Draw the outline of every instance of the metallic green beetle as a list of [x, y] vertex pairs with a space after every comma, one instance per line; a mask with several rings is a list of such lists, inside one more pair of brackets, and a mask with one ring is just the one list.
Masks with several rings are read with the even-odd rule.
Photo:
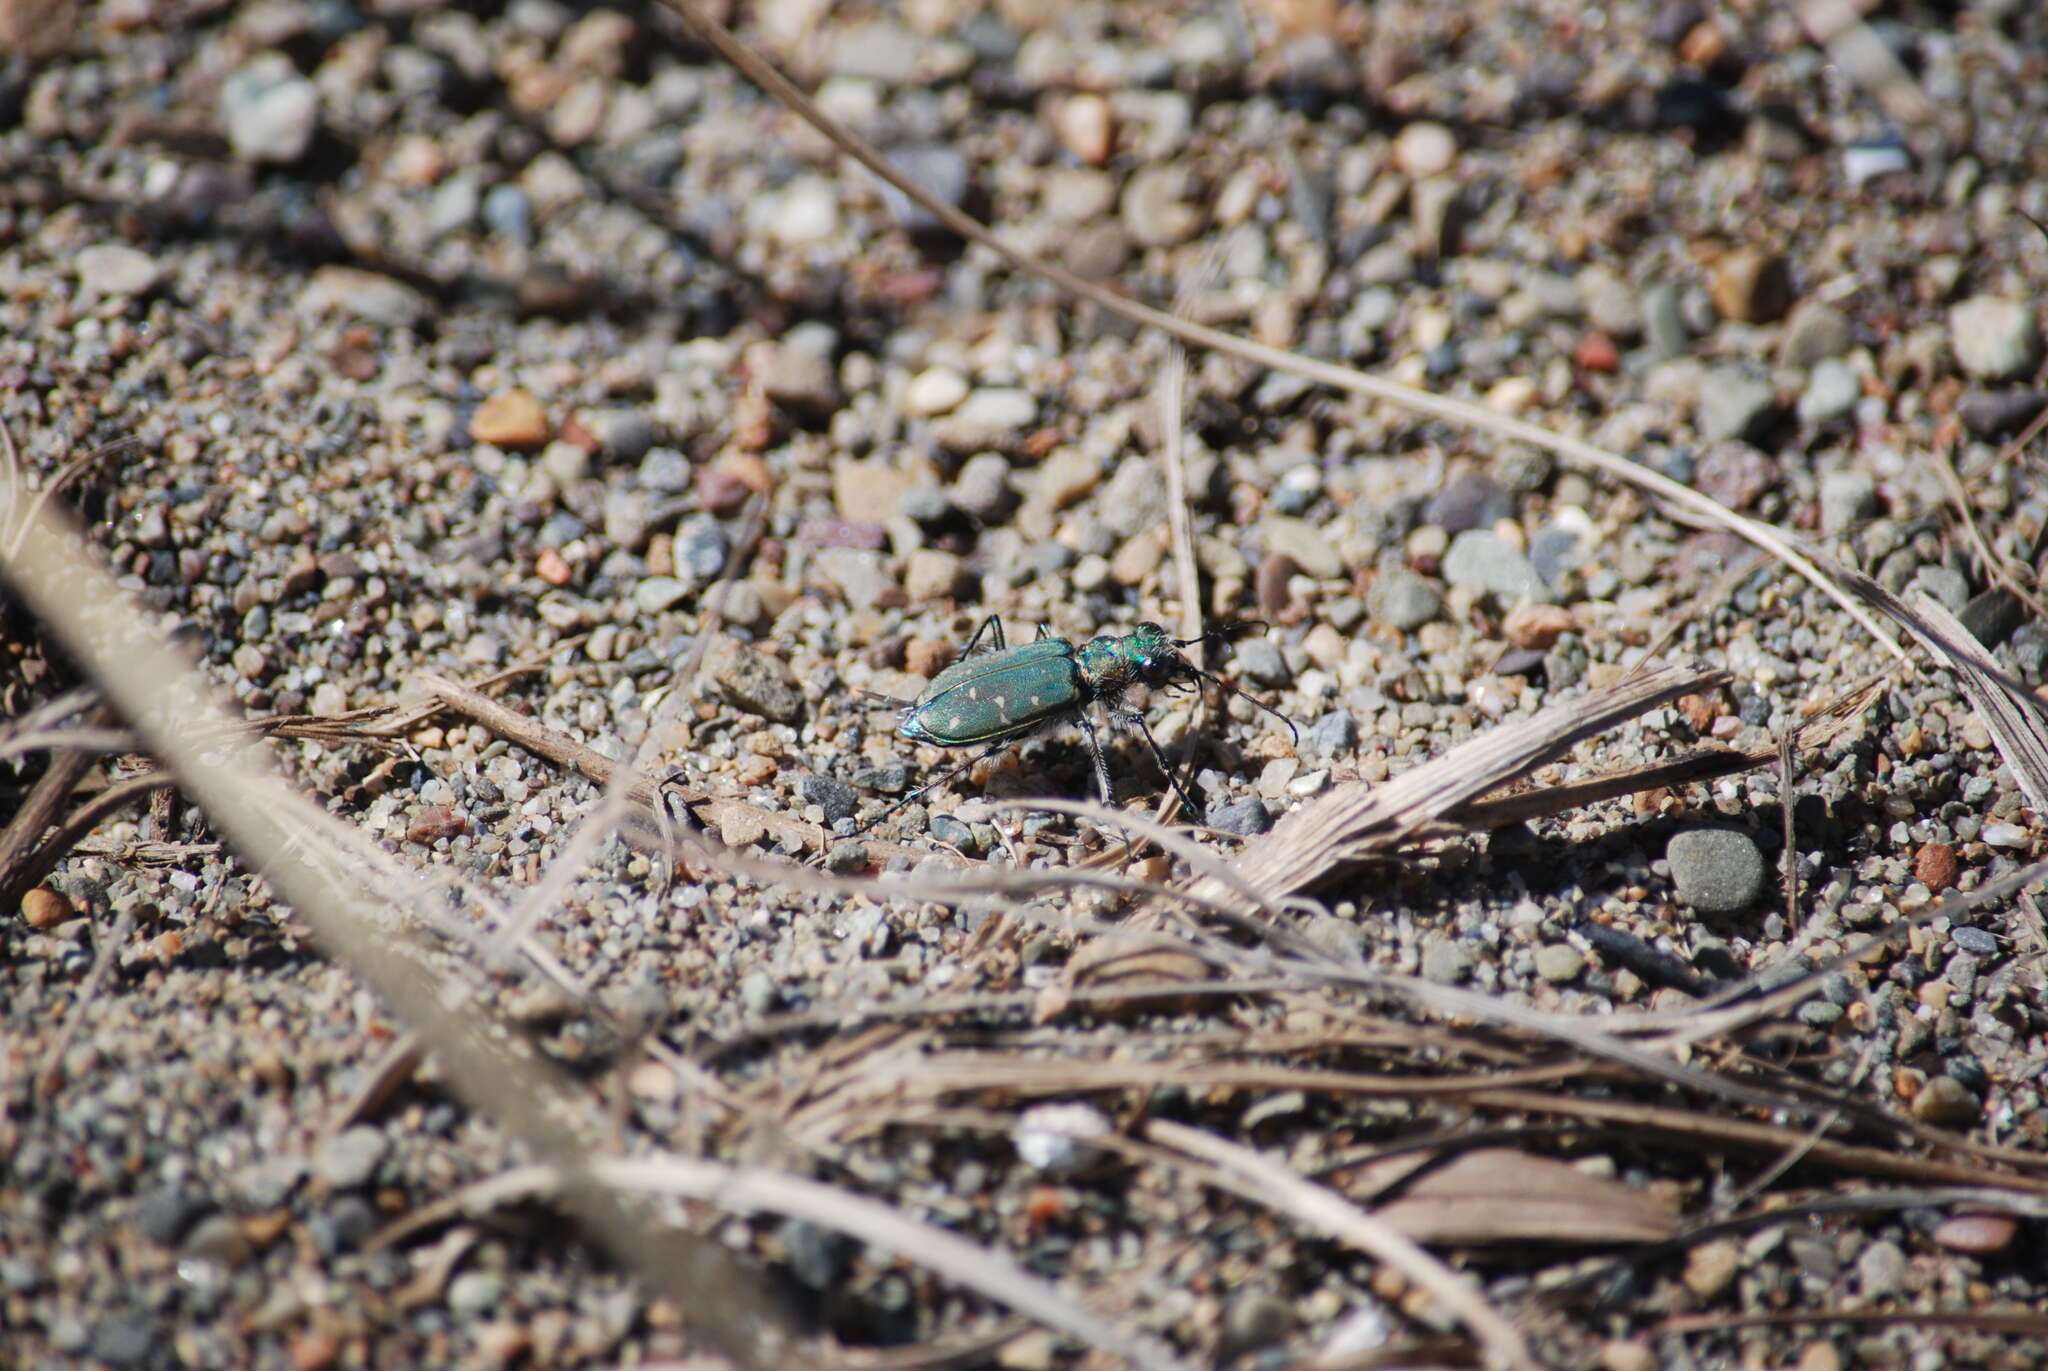
[[[975, 756], [901, 799], [863, 826], [868, 827], [1004, 747], [1060, 722], [1072, 721], [1081, 728], [1090, 746], [1101, 802], [1113, 804], [1113, 788], [1098, 732], [1087, 711], [1101, 704], [1112, 728], [1133, 727], [1145, 740], [1160, 768], [1193, 816], [1205, 810], [1183, 786], [1152, 735], [1141, 711], [1127, 703], [1126, 693], [1138, 683], [1154, 688], [1191, 685], [1197, 679], [1212, 682], [1280, 718], [1299, 739], [1293, 722], [1264, 703], [1194, 665], [1183, 652], [1201, 639], [1175, 640], [1158, 623], [1142, 622], [1127, 636], [1099, 636], [1079, 646], [1048, 635], [1042, 625], [1037, 640], [1014, 648], [1007, 646], [999, 619], [992, 615], [980, 626], [957, 662], [938, 673], [914, 702], [902, 702], [898, 733], [907, 739], [949, 747], [984, 746]], [[993, 647], [976, 656], [976, 649], [987, 636]]]

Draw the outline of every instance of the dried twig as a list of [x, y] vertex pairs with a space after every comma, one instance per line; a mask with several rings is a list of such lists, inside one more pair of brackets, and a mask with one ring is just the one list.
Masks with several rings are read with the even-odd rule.
[[1203, 1131], [1157, 1118], [1146, 1125], [1146, 1135], [1156, 1142], [1202, 1159], [1227, 1174], [1232, 1190], [1289, 1215], [1297, 1222], [1352, 1245], [1391, 1266], [1458, 1316], [1485, 1348], [1489, 1367], [1531, 1371], [1539, 1365], [1518, 1330], [1487, 1302], [1478, 1289], [1400, 1231], [1355, 1206], [1333, 1190], [1310, 1181], [1255, 1151]]
[[384, 867], [383, 853], [284, 785], [267, 754], [257, 745], [202, 745], [208, 730], [227, 727], [227, 717], [181, 657], [160, 639], [101, 567], [80, 531], [52, 508], [13, 501], [0, 512], [0, 539], [7, 582], [56, 634], [219, 827], [324, 941], [425, 1036], [459, 1094], [572, 1179], [564, 1200], [591, 1231], [730, 1355], [752, 1368], [786, 1364], [787, 1334], [762, 1292], [717, 1244], [664, 1228], [587, 1180], [583, 1167], [593, 1135], [586, 1097], [523, 1036], [486, 1021], [472, 1006], [449, 1006], [444, 982], [392, 928], [405, 926], [404, 907], [366, 903], [366, 878]]

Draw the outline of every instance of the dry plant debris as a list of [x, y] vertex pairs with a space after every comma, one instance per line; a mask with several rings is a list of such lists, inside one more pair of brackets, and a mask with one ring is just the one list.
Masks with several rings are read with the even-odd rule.
[[[2048, 15], [2027, 4], [1607, 5], [1600, 28], [1532, 4], [755, 3], [265, 4], [1, 8], [0, 286], [1, 892], [0, 1324], [26, 1364], [603, 1366], [648, 1363], [865, 1366], [2032, 1366], [2046, 1360], [2048, 957], [2041, 913], [2042, 431]], [[1156, 619], [1303, 726], [1301, 741], [1238, 701], [1153, 699], [1147, 715], [1206, 812], [1185, 815], [1141, 748], [1119, 748], [1119, 807], [1093, 805], [1086, 747], [1056, 731], [859, 830], [934, 767], [864, 695], [914, 696], [988, 612], [1073, 639]]]

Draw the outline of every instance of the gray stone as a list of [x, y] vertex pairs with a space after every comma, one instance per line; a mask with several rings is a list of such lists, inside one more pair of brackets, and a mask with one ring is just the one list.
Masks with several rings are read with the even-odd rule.
[[1366, 601], [1368, 612], [1373, 619], [1403, 632], [1409, 632], [1434, 619], [1442, 612], [1442, 597], [1428, 579], [1404, 568], [1396, 568], [1378, 574], [1368, 590]]
[[1265, 638], [1250, 638], [1239, 643], [1233, 654], [1233, 669], [1238, 676], [1257, 685], [1275, 688], [1285, 686], [1292, 677], [1278, 645]]
[[1826, 474], [1821, 478], [1819, 496], [1822, 532], [1832, 534], [1839, 534], [1877, 513], [1878, 505], [1875, 482], [1867, 473], [1837, 470]]
[[1222, 831], [1248, 837], [1263, 834], [1272, 827], [1272, 819], [1263, 802], [1255, 796], [1244, 796], [1207, 812], [1205, 822], [1208, 827]]
[[1862, 379], [1849, 363], [1838, 358], [1826, 358], [1815, 364], [1796, 404], [1796, 414], [1801, 423], [1812, 426], [1822, 425], [1848, 417], [1863, 395]]
[[1998, 953], [1999, 945], [1995, 936], [1987, 931], [1969, 926], [1961, 926], [1953, 929], [1950, 935], [1952, 941], [1960, 949], [1979, 956], [1991, 956]]
[[268, 52], [254, 57], [222, 81], [217, 109], [220, 126], [236, 156], [255, 162], [291, 163], [298, 160], [309, 147], [317, 126], [320, 100], [313, 82], [300, 74], [290, 59], [282, 53]]
[[1356, 719], [1348, 710], [1338, 709], [1325, 714], [1306, 730], [1305, 739], [1307, 748], [1315, 754], [1327, 758], [1341, 756], [1350, 753], [1357, 744], [1358, 730]]
[[644, 490], [666, 494], [680, 493], [691, 488], [692, 470], [687, 457], [672, 448], [654, 448], [646, 452], [640, 463], [637, 481]]
[[161, 280], [162, 269], [153, 257], [125, 244], [105, 243], [91, 245], [81, 249], [74, 255], [73, 264], [81, 285], [88, 294], [100, 296], [135, 296], [145, 294]]
[[986, 452], [972, 457], [961, 467], [952, 490], [951, 504], [967, 515], [985, 524], [998, 523], [1014, 509], [1020, 496], [1010, 482], [1010, 464], [998, 453]]
[[332, 1137], [320, 1147], [315, 1157], [315, 1173], [334, 1190], [349, 1190], [368, 1184], [389, 1153], [390, 1142], [381, 1129], [371, 1125], [356, 1125]]
[[1766, 876], [1766, 864], [1754, 840], [1745, 833], [1729, 829], [1693, 829], [1674, 835], [1665, 850], [1679, 902], [1703, 913], [1730, 913], [1748, 908], [1762, 891]]
[[1949, 326], [1950, 343], [1963, 370], [1976, 379], [1988, 381], [2016, 380], [2031, 373], [2041, 362], [2042, 341], [2032, 305], [1992, 296], [1978, 296], [1961, 302], [1950, 310]]
[[726, 702], [776, 722], [794, 723], [803, 715], [804, 698], [787, 663], [781, 659], [723, 637], [707, 654], [710, 678]]
[[983, 388], [972, 393], [953, 413], [933, 422], [932, 437], [943, 448], [960, 454], [1011, 450], [1019, 446], [1038, 416], [1038, 402], [1028, 391], [1011, 388]]
[[805, 802], [819, 805], [823, 810], [828, 824], [853, 816], [858, 802], [857, 794], [849, 784], [836, 778], [807, 773], [799, 782], [799, 793]]
[[[971, 186], [971, 163], [958, 148], [941, 144], [920, 144], [891, 149], [888, 160], [918, 185], [949, 205], [960, 206]], [[941, 227], [936, 216], [892, 186], [877, 180], [873, 183], [891, 217], [899, 228], [915, 232], [929, 231]]]
[[194, 1223], [211, 1208], [206, 1197], [174, 1183], [153, 1189], [140, 1197], [134, 1206], [134, 1224], [138, 1231], [155, 1243], [168, 1247], [176, 1245]]
[[642, 579], [634, 586], [633, 595], [636, 608], [644, 615], [657, 614], [669, 608], [687, 596], [690, 591], [689, 585], [680, 579], [672, 576], [655, 576]]
[[1564, 984], [1575, 980], [1585, 969], [1585, 958], [1576, 948], [1567, 943], [1552, 943], [1538, 948], [1534, 956], [1535, 969], [1540, 979], [1553, 984]]
[[450, 1313], [460, 1318], [474, 1320], [494, 1311], [504, 1300], [508, 1286], [503, 1276], [491, 1271], [466, 1271], [455, 1277], [448, 1285], [446, 1299]]
[[1846, 314], [1828, 303], [1808, 301], [1795, 309], [1787, 322], [1778, 350], [1779, 364], [1791, 367], [1806, 368], [1826, 359], [1837, 358], [1848, 352], [1854, 341], [1853, 325]]
[[90, 1345], [92, 1359], [114, 1368], [138, 1367], [148, 1364], [164, 1342], [164, 1334], [153, 1315], [143, 1310], [129, 1310], [99, 1318], [91, 1334]]
[[1898, 1245], [1889, 1241], [1878, 1241], [1868, 1245], [1856, 1260], [1860, 1294], [1866, 1299], [1886, 1299], [1903, 1292], [1908, 1269], [1908, 1257]]
[[1967, 606], [1971, 594], [1969, 582], [1963, 574], [1946, 567], [1928, 565], [1920, 567], [1913, 578], [1913, 585], [1929, 595], [1953, 613], [1959, 613]]
[[1742, 365], [1715, 367], [1703, 378], [1695, 418], [1696, 426], [1703, 440], [1714, 441], [1733, 438], [1755, 439], [1767, 428], [1777, 409], [1776, 392], [1768, 380]]
[[1651, 360], [1665, 361], [1684, 355], [1690, 347], [1690, 333], [1684, 319], [1680, 289], [1669, 281], [1660, 281], [1645, 288], [1641, 298], [1645, 340]]
[[1490, 532], [1471, 530], [1457, 535], [1443, 558], [1442, 573], [1449, 584], [1493, 594], [1507, 601], [1542, 600], [1549, 598], [1548, 590], [1525, 555]]
[[1465, 979], [1474, 964], [1474, 955], [1462, 942], [1450, 937], [1439, 937], [1426, 943], [1420, 959], [1421, 974], [1425, 979], [1442, 984], [1455, 984]]

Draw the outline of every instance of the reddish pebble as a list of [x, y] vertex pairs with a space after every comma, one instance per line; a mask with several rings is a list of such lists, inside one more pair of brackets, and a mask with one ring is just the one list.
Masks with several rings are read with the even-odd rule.
[[293, 1340], [290, 1349], [291, 1363], [295, 1371], [325, 1371], [339, 1360], [340, 1346], [338, 1339], [324, 1333], [314, 1332], [305, 1334]]
[[1920, 847], [1915, 856], [1914, 871], [1916, 879], [1934, 893], [1939, 893], [1954, 886], [1958, 875], [1958, 862], [1955, 850], [1951, 845], [1943, 843], [1927, 843]]
[[23, 896], [21, 907], [22, 917], [30, 926], [45, 931], [71, 918], [74, 910], [67, 899], [46, 887], [35, 887]]
[[467, 829], [467, 819], [447, 805], [431, 805], [420, 810], [408, 827], [406, 836], [409, 841], [426, 845], [443, 838], [453, 838]]
[[513, 388], [494, 394], [479, 405], [470, 421], [470, 435], [477, 441], [513, 449], [532, 449], [542, 447], [553, 434], [544, 409], [535, 397], [523, 389]]
[[1570, 611], [1561, 606], [1529, 604], [1518, 606], [1508, 614], [1503, 622], [1503, 633], [1517, 648], [1544, 651], [1555, 645], [1562, 634], [1577, 627]]
[[549, 584], [560, 587], [569, 583], [573, 575], [573, 569], [555, 548], [543, 548], [536, 560], [536, 574]]
[[742, 475], [721, 463], [698, 468], [693, 479], [699, 502], [706, 511], [721, 517], [735, 514], [744, 506], [752, 491], [748, 482]]
[[2010, 1215], [1987, 1214], [1962, 1214], [1943, 1220], [1933, 1231], [1932, 1237], [1936, 1244], [1949, 1250], [1977, 1255], [1992, 1255], [2004, 1250], [2011, 1242], [2017, 1230], [2017, 1220]]
[[588, 455], [596, 455], [603, 446], [602, 440], [575, 416], [571, 415], [564, 422], [557, 436], [562, 441], [572, 444]]
[[1721, 701], [1712, 697], [1696, 694], [1687, 694], [1676, 700], [1676, 707], [1696, 732], [1705, 734], [1723, 712]]
[[1619, 351], [1615, 343], [1605, 335], [1597, 332], [1585, 335], [1574, 348], [1573, 359], [1578, 366], [1588, 371], [1601, 372], [1613, 372], [1618, 370], [1621, 360]]
[[1056, 1221], [1064, 1216], [1068, 1207], [1066, 1193], [1059, 1186], [1033, 1186], [1027, 1193], [1025, 1200], [1025, 1212], [1033, 1226], [1041, 1226]]

